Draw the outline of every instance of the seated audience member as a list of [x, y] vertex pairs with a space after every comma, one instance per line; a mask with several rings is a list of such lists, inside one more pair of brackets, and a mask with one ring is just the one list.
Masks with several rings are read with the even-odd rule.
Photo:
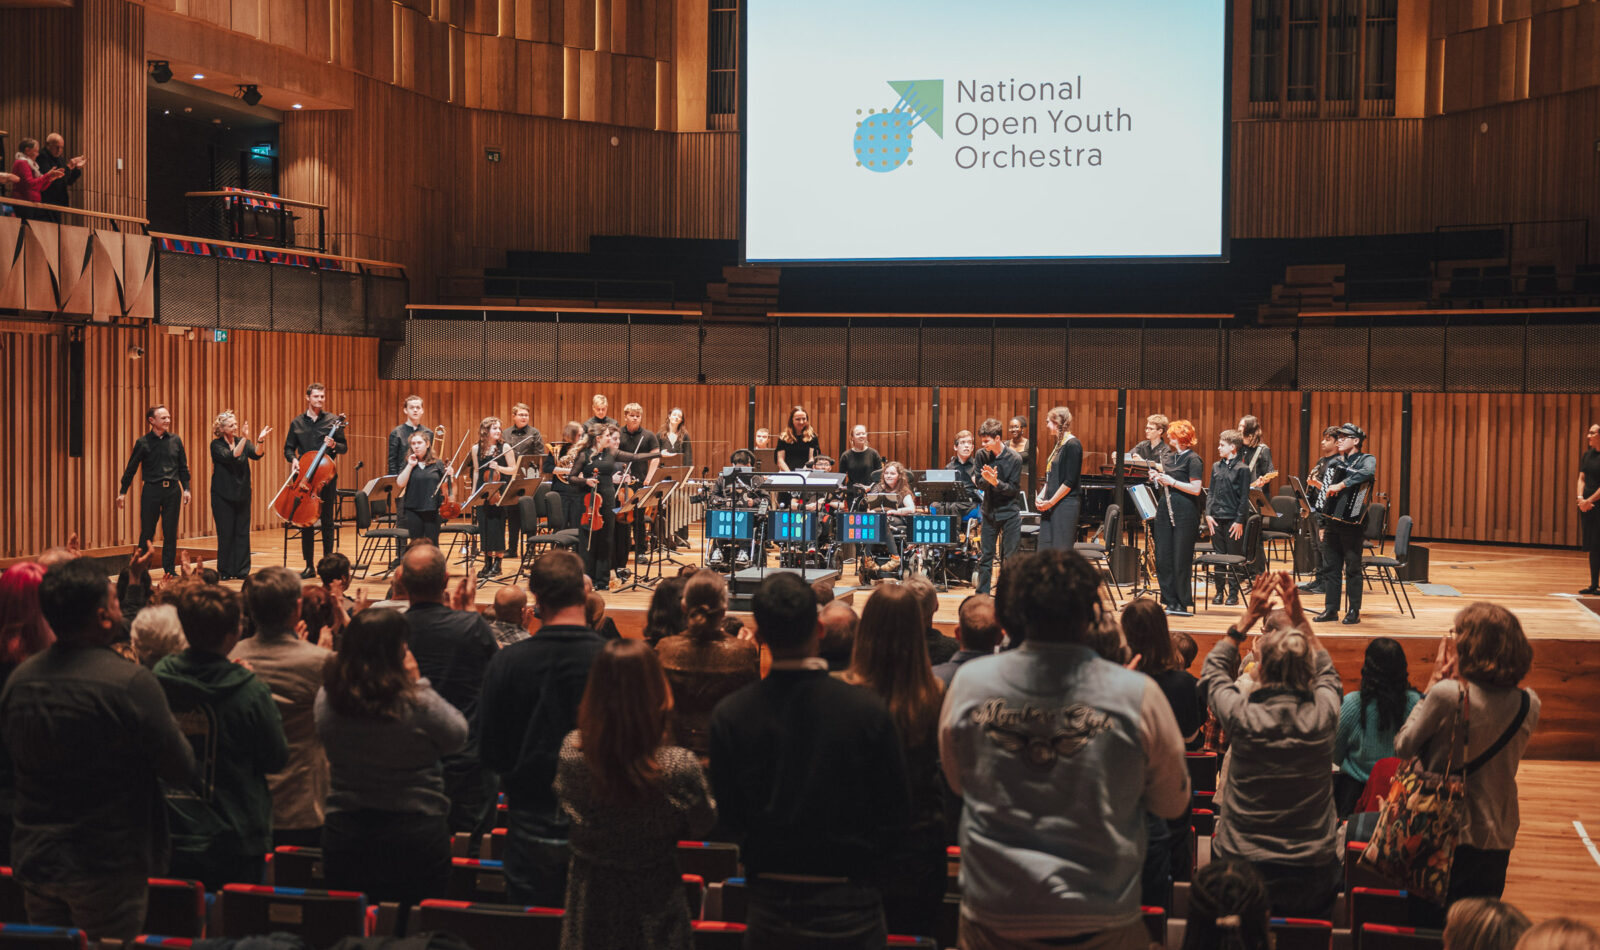
[[690, 921], [676, 860], [677, 840], [702, 836], [715, 824], [716, 810], [697, 757], [689, 750], [667, 744], [667, 721], [674, 699], [655, 651], [639, 640], [609, 641], [593, 661], [578, 715], [578, 727], [562, 741], [555, 787], [565, 813], [571, 817], [571, 858], [561, 938], [562, 947], [583, 948], [634, 947], [689, 950], [692, 946]]
[[493, 607], [493, 619], [489, 624], [500, 647], [508, 646], [531, 636], [524, 625], [524, 617], [527, 606], [527, 593], [520, 588], [513, 586], [504, 586], [496, 594]]
[[504, 865], [509, 901], [524, 905], [563, 906], [568, 868], [570, 823], [552, 787], [564, 737], [578, 725], [578, 711], [593, 661], [605, 642], [585, 623], [585, 574], [582, 559], [568, 551], [548, 551], [534, 560], [529, 572], [529, 587], [541, 625], [532, 637], [501, 649], [486, 668], [480, 701], [482, 759], [487, 767], [500, 776], [507, 802]]
[[841, 676], [845, 682], [869, 689], [884, 701], [896, 726], [910, 779], [911, 809], [902, 855], [897, 855], [885, 876], [883, 891], [885, 918], [890, 933], [917, 934], [938, 916], [946, 887], [947, 864], [937, 728], [944, 687], [932, 672], [925, 647], [926, 613], [915, 588], [908, 584], [884, 584], [874, 590], [863, 609], [850, 668]]
[[652, 647], [657, 646], [662, 639], [676, 635], [684, 631], [686, 624], [683, 602], [683, 592], [688, 578], [681, 575], [663, 579], [653, 593], [649, 605], [642, 638]]
[[[1180, 667], [1181, 661], [1168, 628], [1167, 616], [1157, 600], [1140, 597], [1130, 602], [1121, 613], [1121, 628], [1136, 669], [1154, 680], [1169, 704], [1187, 750], [1198, 748], [1204, 719], [1197, 691], [1197, 680]], [[1171, 908], [1171, 886], [1175, 873], [1188, 868], [1190, 819], [1188, 813], [1171, 821], [1147, 813], [1148, 843], [1142, 881], [1143, 905]]]
[[1132, 656], [1125, 641], [1116, 615], [1105, 611], [1091, 624], [1083, 643], [1101, 658], [1116, 664], [1126, 666]]
[[1527, 917], [1516, 906], [1491, 898], [1467, 898], [1454, 903], [1447, 912], [1443, 938], [1444, 950], [1513, 950], [1531, 925]]
[[995, 611], [993, 599], [990, 595], [972, 594], [963, 600], [958, 609], [957, 639], [960, 649], [948, 660], [933, 667], [934, 675], [947, 687], [958, 667], [969, 660], [994, 653], [1003, 633]]
[[827, 662], [830, 673], [847, 670], [851, 662], [858, 628], [859, 618], [852, 606], [839, 600], [821, 607], [819, 614], [821, 633], [818, 655]]
[[592, 590], [586, 595], [585, 612], [585, 624], [601, 635], [604, 640], [620, 639], [620, 632], [611, 635], [604, 630], [616, 631], [614, 623], [606, 614], [606, 601], [601, 593]]
[[346, 613], [353, 613], [356, 603], [348, 594], [352, 580], [351, 561], [343, 554], [336, 552], [323, 557], [316, 565], [317, 576], [324, 590], [343, 601]]
[[955, 639], [945, 636], [934, 625], [934, 618], [938, 609], [938, 592], [932, 581], [925, 574], [912, 574], [902, 583], [916, 594], [917, 601], [924, 614], [925, 639], [930, 663], [934, 666], [948, 662], [961, 647]]
[[1361, 796], [1372, 769], [1379, 759], [1395, 756], [1394, 737], [1421, 698], [1421, 694], [1409, 685], [1407, 659], [1399, 642], [1386, 636], [1372, 639], [1366, 648], [1359, 689], [1345, 695], [1340, 711], [1333, 760], [1341, 769], [1335, 777], [1335, 797], [1337, 813], [1341, 818], [1350, 816]]
[[673, 709], [669, 718], [673, 741], [703, 757], [708, 753], [707, 731], [713, 710], [723, 698], [759, 677], [759, 649], [754, 642], [726, 636], [722, 626], [728, 603], [727, 581], [720, 573], [708, 571], [696, 573], [683, 588], [682, 601], [687, 626], [683, 633], [662, 639], [655, 647], [672, 689]]
[[[1249, 861], [1262, 873], [1273, 896], [1273, 915], [1330, 919], [1342, 880], [1330, 769], [1340, 698], [1340, 680], [1330, 657], [1305, 621], [1291, 576], [1281, 573], [1263, 574], [1249, 594], [1242, 617], [1215, 646], [1204, 662], [1200, 686], [1210, 708], [1230, 740], [1228, 779], [1217, 795], [1218, 815], [1211, 851], [1216, 858]], [[1259, 670], [1239, 675], [1240, 646], [1253, 626], [1268, 615], [1273, 596], [1284, 599], [1291, 623], [1260, 636], [1256, 652]]]
[[825, 607], [835, 599], [833, 589], [833, 580], [826, 578], [822, 578], [812, 583], [811, 587], [820, 609]]
[[1600, 934], [1586, 923], [1565, 917], [1557, 917], [1542, 922], [1526, 931], [1516, 945], [1516, 950], [1600, 950]]
[[469, 739], [467, 719], [422, 677], [406, 643], [411, 630], [403, 614], [388, 609], [370, 608], [353, 619], [326, 670], [324, 685], [315, 702], [316, 728], [330, 763], [331, 777], [322, 848], [327, 888], [364, 892], [371, 901], [393, 901], [408, 905], [444, 892], [450, 864], [448, 817], [451, 806], [442, 775], [442, 758], [460, 751]]
[[131, 642], [137, 658], [141, 665], [153, 669], [157, 662], [167, 656], [181, 652], [187, 645], [176, 607], [170, 604], [159, 604], [145, 607], [134, 617], [130, 627]]
[[1181, 735], [1159, 687], [1147, 677], [1100, 658], [1084, 644], [1101, 613], [1098, 572], [1071, 550], [1053, 550], [1007, 559], [995, 606], [1005, 630], [1024, 635], [1019, 649], [967, 662], [947, 691], [939, 732], [943, 767], [952, 789], [963, 796], [960, 932], [962, 947], [1032, 946], [1034, 942], [1065, 939], [1080, 947], [1142, 949], [1147, 943], [1140, 910], [1141, 841], [1147, 811], [1166, 819], [1184, 815], [1191, 794]]
[[752, 599], [758, 638], [772, 650], [769, 676], [728, 696], [714, 710], [709, 731], [712, 785], [724, 825], [738, 837], [748, 885], [747, 947], [882, 947], [887, 939], [879, 885], [887, 857], [902, 850], [902, 829], [910, 809], [907, 774], [894, 720], [878, 696], [830, 676], [816, 652], [819, 634], [815, 596], [799, 575], [784, 573], [765, 577]]
[[107, 649], [122, 616], [110, 579], [95, 561], [79, 558], [55, 565], [46, 572], [38, 592], [42, 612], [57, 641], [16, 668], [0, 694], [0, 731], [15, 779], [16, 799], [12, 854], [13, 877], [22, 886], [29, 924], [82, 928], [92, 940], [111, 938], [129, 941], [144, 929], [149, 876], [165, 873], [166, 823], [153, 820], [163, 806], [157, 779], [181, 785], [195, 773], [193, 751], [170, 713], [162, 689], [151, 672]]
[[[50, 647], [54, 637], [40, 607], [38, 590], [46, 570], [40, 563], [25, 561], [14, 565], [0, 574], [0, 687], [22, 661]], [[9, 767], [0, 761], [0, 864], [8, 866], [15, 795], [13, 776]], [[176, 636], [181, 650], [181, 631]]]
[[1273, 945], [1270, 933], [1270, 894], [1260, 874], [1247, 861], [1215, 860], [1196, 870], [1189, 889], [1189, 908], [1182, 950], [1269, 950]]
[[[1396, 754], [1402, 758], [1419, 757], [1425, 768], [1442, 772], [1447, 766], [1466, 770], [1466, 823], [1455, 850], [1444, 908], [1415, 896], [1411, 898], [1412, 926], [1442, 927], [1447, 906], [1464, 897], [1502, 897], [1510, 854], [1520, 822], [1516, 773], [1542, 708], [1536, 692], [1517, 688], [1531, 667], [1533, 651], [1515, 615], [1499, 605], [1478, 601], [1461, 610], [1454, 619], [1453, 636], [1444, 638], [1425, 694], [1394, 739]], [[1469, 729], [1451, 725], [1460, 714], [1463, 691], [1467, 696]]]
[[1176, 649], [1180, 658], [1183, 669], [1187, 671], [1191, 669], [1198, 656], [1198, 645], [1191, 635], [1181, 630], [1173, 634]]
[[436, 545], [409, 548], [402, 561], [404, 584], [411, 607], [404, 615], [410, 632], [406, 642], [422, 676], [428, 679], [434, 690], [461, 713], [469, 724], [468, 742], [462, 749], [447, 754], [444, 760], [444, 781], [451, 803], [449, 822], [451, 832], [487, 833], [493, 821], [495, 798], [494, 777], [484, 771], [478, 755], [478, 701], [487, 663], [500, 647], [486, 619], [474, 609], [455, 609], [444, 603], [449, 577], [445, 555]]
[[168, 783], [166, 795], [173, 839], [172, 872], [176, 877], [201, 881], [209, 891], [219, 890], [224, 883], [259, 883], [263, 872], [262, 856], [271, 849], [273, 804], [266, 776], [285, 767], [289, 753], [280, 716], [269, 686], [248, 669], [227, 659], [238, 641], [241, 611], [237, 594], [220, 587], [208, 585], [185, 589], [175, 604], [189, 648], [160, 660], [154, 670], [172, 710], [196, 753], [199, 774], [190, 783]]
[[335, 602], [335, 597], [325, 588], [317, 586], [305, 586], [301, 592], [300, 621], [305, 624], [307, 641], [335, 652], [347, 617]]
[[282, 770], [266, 777], [273, 801], [273, 844], [320, 847], [330, 780], [328, 761], [316, 729], [315, 704], [331, 655], [328, 650], [299, 638], [295, 630], [303, 597], [299, 574], [281, 566], [270, 566], [246, 578], [242, 593], [256, 629], [253, 636], [238, 643], [229, 655], [236, 662], [246, 663], [270, 689], [280, 714], [289, 751], [287, 764]]

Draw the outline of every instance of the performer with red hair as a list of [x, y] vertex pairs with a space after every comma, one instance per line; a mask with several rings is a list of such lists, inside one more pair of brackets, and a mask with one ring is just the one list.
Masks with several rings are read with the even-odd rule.
[[1192, 448], [1198, 437], [1195, 427], [1187, 420], [1176, 420], [1167, 427], [1166, 437], [1173, 452], [1161, 461], [1160, 467], [1151, 471], [1150, 478], [1159, 498], [1158, 512], [1152, 524], [1158, 579], [1163, 603], [1169, 615], [1192, 616], [1194, 607], [1192, 573], [1191, 569], [1200, 518], [1200, 501], [1204, 463]]

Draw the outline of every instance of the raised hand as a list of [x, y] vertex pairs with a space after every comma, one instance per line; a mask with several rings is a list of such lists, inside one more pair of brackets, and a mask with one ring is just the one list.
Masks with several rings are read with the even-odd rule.
[[75, 558], [82, 556], [80, 540], [80, 534], [75, 531], [70, 533], [66, 545], [66, 549], [70, 557]]

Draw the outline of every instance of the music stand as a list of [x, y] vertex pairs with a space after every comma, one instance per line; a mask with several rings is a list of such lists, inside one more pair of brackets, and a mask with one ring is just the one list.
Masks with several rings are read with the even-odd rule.
[[666, 486], [659, 499], [655, 530], [651, 539], [658, 548], [664, 550], [664, 561], [680, 566], [686, 566], [675, 558], [673, 549], [667, 544], [667, 536], [673, 529], [669, 526], [667, 516], [668, 504], [680, 489], [688, 483], [690, 476], [690, 466], [676, 466], [672, 467], [658, 467], [656, 484]]
[[1153, 593], [1160, 597], [1158, 577], [1153, 576], [1149, 566], [1153, 560], [1153, 534], [1152, 525], [1159, 511], [1153, 490], [1148, 485], [1132, 483], [1125, 487], [1134, 504], [1135, 512], [1144, 525], [1141, 554], [1137, 573], [1130, 596], [1135, 598], [1144, 593]]
[[[634, 519], [644, 517], [644, 512], [647, 507], [658, 504], [668, 489], [663, 488], [663, 483], [659, 481], [638, 490], [630, 501], [617, 509], [619, 516], [623, 511], [632, 510]], [[616, 590], [620, 592], [637, 589], [651, 589], [648, 582], [652, 573], [660, 566], [658, 557], [659, 545], [652, 551], [646, 551], [646, 563], [643, 570], [639, 570], [638, 558], [635, 556], [635, 571], [629, 583]]]
[[[519, 473], [507, 482], [503, 483], [503, 488], [496, 500], [487, 503], [500, 507], [507, 520], [514, 517], [520, 520], [520, 499], [534, 494], [545, 477], [541, 474], [525, 475], [519, 460]], [[514, 553], [519, 560], [518, 571], [507, 579], [504, 575], [484, 580], [483, 585], [491, 583], [506, 584], [516, 584], [523, 575], [525, 568], [523, 550]], [[525, 543], [530, 536], [518, 533]]]
[[[369, 504], [374, 493], [380, 491], [386, 494], [385, 502], [389, 512], [394, 518], [396, 527], [398, 527], [399, 517], [398, 508], [394, 500], [394, 494], [398, 487], [396, 475], [386, 475], [372, 478], [360, 491], [369, 498]], [[379, 577], [388, 577], [398, 564], [401, 556], [399, 538], [390, 538], [392, 558], [389, 564]]]
[[1251, 488], [1249, 492], [1249, 500], [1256, 511], [1265, 521], [1277, 518], [1278, 514], [1265, 492], [1260, 488]]
[[755, 461], [754, 470], [764, 472], [776, 472], [780, 470], [777, 461], [777, 448], [755, 448], [749, 450], [754, 457]]

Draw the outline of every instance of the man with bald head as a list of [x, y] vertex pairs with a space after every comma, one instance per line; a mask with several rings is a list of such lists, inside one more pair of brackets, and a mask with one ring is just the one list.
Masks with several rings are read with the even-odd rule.
[[443, 758], [446, 791], [451, 801], [449, 820], [451, 832], [488, 833], [496, 780], [482, 768], [478, 754], [478, 701], [487, 662], [499, 648], [493, 629], [476, 610], [454, 610], [444, 602], [449, 579], [446, 557], [436, 545], [413, 545], [402, 558], [401, 575], [410, 607], [405, 615], [409, 628], [408, 645], [422, 675], [428, 679], [433, 689], [459, 710], [469, 723], [468, 743], [461, 753]]
[[818, 655], [826, 661], [830, 672], [846, 670], [851, 662], [859, 619], [852, 605], [836, 599], [822, 607], [818, 616], [818, 623], [821, 630], [821, 637], [818, 647]]
[[[41, 174], [48, 174], [52, 169], [60, 168], [64, 174], [42, 190], [41, 202], [65, 207], [70, 204], [67, 188], [78, 180], [81, 175], [85, 160], [82, 155], [71, 157], [65, 156], [64, 140], [60, 133], [52, 132], [44, 139], [44, 146], [36, 160]], [[53, 212], [48, 212], [49, 220], [59, 220], [59, 216]]]
[[527, 593], [520, 588], [508, 586], [500, 589], [494, 599], [494, 619], [490, 625], [500, 646], [505, 647], [531, 636], [524, 625], [524, 615], [527, 605]]

